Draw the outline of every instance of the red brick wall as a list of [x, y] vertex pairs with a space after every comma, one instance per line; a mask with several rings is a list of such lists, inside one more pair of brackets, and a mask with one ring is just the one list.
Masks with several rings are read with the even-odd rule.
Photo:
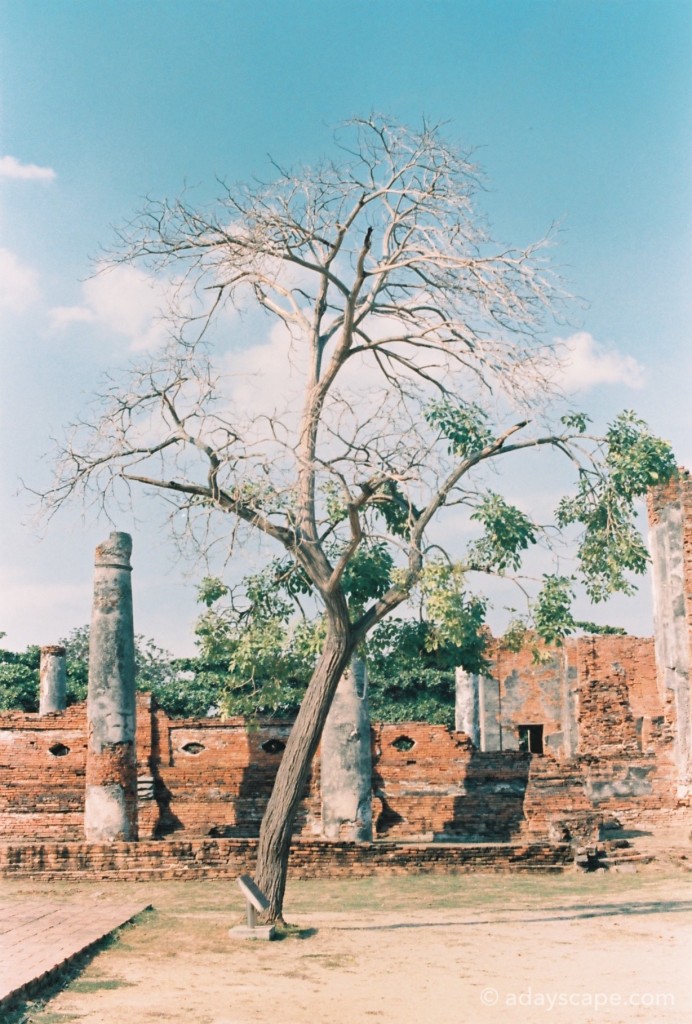
[[[248, 729], [242, 719], [171, 720], [159, 708], [152, 717], [156, 757], [153, 763], [154, 791], [159, 811], [158, 821], [150, 821], [149, 835], [166, 834], [180, 831], [206, 835], [212, 828], [222, 834], [227, 831], [234, 836], [256, 836], [282, 753], [271, 751], [271, 744], [285, 744], [291, 725], [265, 723], [260, 727]], [[305, 828], [311, 807], [309, 800], [299, 814], [298, 829]], [[265, 750], [261, 744], [270, 745], [270, 750]]]
[[635, 754], [646, 748], [654, 750], [665, 741], [661, 733], [662, 719], [664, 712], [657, 688], [654, 640], [622, 636], [584, 637], [572, 642], [576, 650], [578, 678], [578, 752], [602, 755], [630, 753]]
[[[614, 813], [629, 823], [673, 804], [667, 761], [657, 749], [639, 750], [631, 705], [623, 707], [617, 694], [612, 700], [595, 696], [581, 707], [585, 721], [604, 713], [613, 716], [612, 732], [621, 738], [615, 744], [607, 730], [593, 733], [599, 749], [562, 762], [550, 754], [536, 758], [517, 751], [478, 753], [463, 734], [421, 722], [373, 726], [373, 817], [379, 837], [397, 841], [414, 836], [492, 842], [593, 838], [604, 816]], [[143, 694], [138, 699], [137, 753], [140, 784], [140, 840], [211, 835], [236, 838], [256, 836], [281, 755], [271, 749], [286, 741], [289, 725], [267, 723], [248, 729], [241, 720], [171, 720]], [[0, 836], [10, 838], [81, 840], [86, 746], [84, 704], [45, 718], [17, 713], [0, 715]], [[319, 772], [317, 764], [298, 815], [296, 833], [306, 839], [319, 833]], [[602, 660], [587, 643], [581, 653], [590, 672], [587, 689], [590, 694], [610, 685], [613, 646]], [[646, 705], [641, 696], [631, 699], [637, 711]], [[624, 644], [616, 652], [624, 658]]]
[[13, 836], [82, 838], [83, 821], [86, 751], [85, 705], [77, 705], [60, 714], [41, 716], [16, 712], [5, 712], [0, 715], [0, 836]]
[[[193, 880], [215, 878], [232, 878], [254, 869], [257, 844], [255, 839], [197, 839], [179, 841], [99, 844], [45, 842], [41, 843], [12, 842], [0, 845], [0, 877], [76, 880], [118, 880], [143, 881], [151, 879]], [[513, 845], [453, 846], [446, 844], [401, 844], [393, 843], [361, 844], [298, 839], [293, 845], [289, 860], [291, 878], [342, 877], [355, 878], [376, 875], [423, 873], [461, 874], [472, 871], [561, 871], [573, 862], [573, 852], [568, 844], [526, 843]]]
[[572, 642], [561, 648], [538, 646], [542, 656], [539, 662], [534, 657], [534, 644], [529, 644], [517, 652], [509, 651], [496, 641], [491, 649], [492, 665], [491, 679], [485, 685], [486, 724], [489, 742], [486, 749], [517, 750], [519, 742], [518, 726], [530, 724], [543, 724], [545, 750], [564, 756], [566, 752], [564, 729], [564, 688], [577, 673], [577, 650]]

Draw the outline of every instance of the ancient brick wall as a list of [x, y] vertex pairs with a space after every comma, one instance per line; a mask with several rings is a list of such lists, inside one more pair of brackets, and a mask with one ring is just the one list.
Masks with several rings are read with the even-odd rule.
[[[571, 640], [536, 663], [529, 649], [515, 654], [496, 647], [494, 677], [486, 680], [486, 740], [491, 715], [503, 749], [478, 751], [464, 734], [424, 723], [374, 724], [372, 732], [373, 774], [373, 820], [378, 838], [400, 841], [412, 837], [478, 842], [554, 841], [594, 838], [605, 819], [616, 817], [630, 826], [674, 806], [676, 785], [672, 738], [657, 685], [653, 641], [629, 637], [609, 636]], [[154, 706], [149, 695], [137, 696], [137, 760], [140, 840], [201, 836], [239, 839], [256, 837], [290, 728], [288, 723], [261, 722], [250, 727], [241, 719], [175, 720]], [[62, 713], [42, 717], [17, 713], [0, 715], [0, 837], [82, 840], [86, 752], [86, 706], [78, 705]], [[319, 762], [317, 757], [297, 818], [295, 834], [307, 839], [320, 834]], [[517, 749], [520, 725], [540, 724], [545, 732], [544, 757]]]
[[593, 839], [604, 824], [616, 818], [631, 827], [665, 811], [673, 811], [675, 804], [673, 769], [670, 759], [653, 751], [642, 752], [621, 747], [599, 754], [586, 753], [563, 761], [548, 753], [541, 757], [518, 751], [480, 752], [472, 749], [463, 734], [452, 733], [440, 726], [404, 723], [374, 727], [373, 785], [374, 791], [373, 817], [378, 835], [399, 840], [415, 835], [468, 842], [489, 841], [511, 842], [548, 837], [555, 841]]
[[583, 637], [570, 643], [576, 651], [577, 671], [577, 687], [578, 753], [600, 755], [621, 754], [636, 754], [646, 749], [653, 752], [670, 741], [663, 731], [663, 706], [657, 686], [654, 640], [622, 636]]
[[583, 754], [616, 754], [662, 751], [671, 741], [671, 732], [664, 722], [665, 710], [658, 686], [654, 639], [626, 636], [605, 635], [568, 639], [561, 648], [538, 647], [540, 659], [535, 661], [532, 643], [518, 652], [509, 651], [498, 642], [492, 647], [492, 669], [481, 690], [482, 713], [484, 717], [484, 750], [517, 750], [520, 745], [520, 729], [529, 725], [541, 727], [544, 751], [562, 758]]
[[[46, 842], [10, 842], [0, 845], [0, 877], [72, 880], [193, 880], [215, 878], [236, 878], [239, 874], [253, 871], [256, 859], [257, 839], [212, 839], [195, 838], [185, 840], [125, 842], [102, 844]], [[561, 871], [573, 862], [573, 852], [568, 844], [531, 843], [458, 846], [431, 844], [326, 842], [298, 839], [292, 846], [289, 861], [290, 877], [297, 879], [328, 877], [356, 878], [377, 875], [424, 873], [462, 874], [473, 871], [499, 872], [514, 871]]]
[[[656, 749], [640, 750], [635, 715], [616, 700], [602, 705], [596, 697], [582, 709], [585, 717], [605, 711], [615, 716], [620, 743], [602, 736], [601, 750], [561, 761], [549, 752], [542, 758], [515, 750], [482, 753], [474, 749], [465, 735], [423, 722], [373, 726], [373, 820], [379, 838], [399, 841], [413, 837], [474, 842], [538, 842], [595, 838], [604, 819], [614, 815], [630, 824], [673, 805], [669, 763]], [[242, 720], [174, 720], [152, 705], [149, 696], [139, 695], [137, 737], [140, 840], [202, 836], [240, 838], [256, 837], [290, 725], [264, 722], [248, 729]], [[0, 834], [2, 838], [82, 840], [87, 726], [83, 704], [60, 715], [41, 717], [16, 713], [0, 716]], [[307, 840], [320, 832], [319, 765], [317, 760], [298, 816], [295, 833]], [[609, 678], [587, 644], [583, 655], [592, 671], [588, 681], [593, 696], [597, 685], [607, 687]]]
[[518, 652], [509, 651], [498, 641], [491, 647], [492, 671], [482, 682], [481, 702], [483, 750], [518, 750], [520, 746], [520, 727], [539, 723], [543, 728], [543, 743], [545, 750], [563, 758], [574, 753], [575, 735], [574, 694], [578, 671], [576, 646], [569, 642], [560, 648], [541, 647], [541, 661], [535, 661], [533, 650], [534, 644], [528, 644]]
[[6, 711], [0, 715], [0, 836], [27, 836], [39, 838], [55, 836], [78, 839], [83, 837], [83, 820], [86, 756], [86, 717], [84, 705], [77, 705], [62, 712], [43, 716]]
[[[140, 835], [168, 835], [179, 832], [241, 836], [256, 836], [290, 729], [286, 723], [265, 723], [249, 729], [243, 719], [174, 720], [158, 708], [151, 717], [154, 738], [152, 766], [153, 788], [151, 804], [158, 812], [157, 820], [148, 814], [149, 831], [142, 832], [140, 815]], [[309, 800], [304, 801], [298, 816], [297, 831], [307, 828], [312, 806], [318, 804], [313, 785], [308, 785]]]

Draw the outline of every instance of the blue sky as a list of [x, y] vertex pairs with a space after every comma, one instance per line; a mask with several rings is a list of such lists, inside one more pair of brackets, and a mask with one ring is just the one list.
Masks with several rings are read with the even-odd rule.
[[[200, 201], [214, 197], [217, 176], [231, 181], [271, 175], [267, 153], [284, 165], [313, 161], [330, 149], [333, 125], [352, 115], [379, 110], [409, 124], [424, 116], [447, 122], [448, 137], [473, 148], [489, 179], [482, 205], [497, 237], [519, 245], [538, 239], [555, 222], [559, 227], [554, 258], [579, 302], [570, 326], [581, 404], [601, 418], [624, 407], [635, 407], [656, 432], [672, 441], [681, 462], [691, 466], [690, 244], [692, 240], [692, 5], [686, 0], [505, 0], [418, 2], [187, 0], [13, 0], [0, 4], [0, 310], [2, 445], [0, 484], [2, 515], [0, 626], [10, 647], [52, 642], [89, 619], [92, 550], [110, 527], [83, 520], [77, 506], [37, 533], [26, 494], [17, 494], [19, 477], [36, 486], [46, 479], [50, 438], [79, 413], [104, 371], [121, 365], [156, 339], [146, 288], [131, 278], [116, 295], [87, 282], [92, 260], [149, 195], [175, 195], [186, 182]], [[195, 588], [143, 504], [137, 524], [127, 513], [117, 525], [134, 533], [137, 629], [178, 653], [191, 650]], [[639, 599], [618, 603], [611, 617], [642, 634], [651, 631], [646, 584]]]

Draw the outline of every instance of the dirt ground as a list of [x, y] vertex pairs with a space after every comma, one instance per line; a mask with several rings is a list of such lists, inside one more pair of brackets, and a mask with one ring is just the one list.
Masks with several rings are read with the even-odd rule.
[[[547, 1022], [558, 1024], [687, 1024], [692, 1018], [692, 874], [649, 870], [634, 875], [494, 876], [416, 877], [294, 884], [288, 891], [287, 913], [302, 930], [301, 935], [269, 943], [248, 943], [229, 938], [227, 928], [240, 920], [241, 904], [230, 883], [160, 883], [155, 885], [42, 887], [51, 899], [80, 900], [136, 896], [150, 898], [155, 909], [121, 931], [116, 941], [100, 952], [69, 986], [42, 1005], [28, 1005], [16, 1020], [34, 1024], [151, 1024], [162, 1021], [207, 1024], [253, 1024], [269, 1020], [293, 1024], [354, 1024], [380, 1021], [401, 1024], [500, 1024]], [[36, 898], [41, 889], [6, 882], [0, 885], [1, 898]]]

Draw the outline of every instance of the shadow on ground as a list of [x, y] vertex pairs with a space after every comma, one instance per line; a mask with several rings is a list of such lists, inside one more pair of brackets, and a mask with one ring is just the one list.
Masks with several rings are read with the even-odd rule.
[[684, 912], [692, 912], [692, 901], [642, 901], [610, 904], [580, 905], [575, 907], [556, 907], [553, 912], [535, 914], [525, 910], [520, 910], [509, 916], [494, 916], [481, 919], [440, 922], [404, 922], [392, 924], [335, 925], [333, 930], [354, 931], [366, 931], [452, 927], [473, 927], [492, 924], [515, 924], [523, 922], [542, 923], [587, 919], [592, 918]]

